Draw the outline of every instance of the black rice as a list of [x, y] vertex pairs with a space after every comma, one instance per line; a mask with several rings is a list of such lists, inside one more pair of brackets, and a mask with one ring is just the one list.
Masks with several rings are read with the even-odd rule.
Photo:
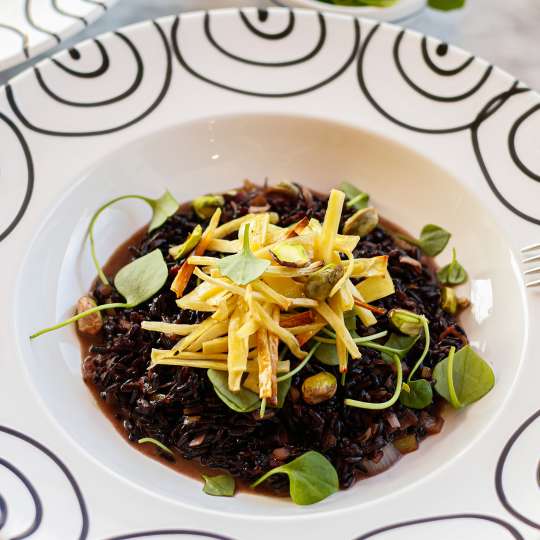
[[[294, 378], [283, 409], [269, 409], [262, 420], [257, 412], [243, 414], [232, 411], [216, 396], [205, 370], [164, 366], [148, 369], [151, 348], [171, 348], [176, 340], [158, 333], [142, 331], [141, 323], [144, 319], [177, 323], [196, 323], [207, 315], [187, 310], [179, 310], [169, 287], [180, 265], [168, 257], [168, 248], [184, 240], [199, 220], [188, 207], [184, 207], [161, 227], [130, 247], [133, 259], [158, 248], [163, 252], [169, 266], [169, 278], [163, 289], [150, 300], [134, 309], [106, 313], [100, 343], [91, 347], [90, 354], [83, 360], [83, 374], [86, 381], [95, 388], [122, 425], [128, 438], [133, 441], [146, 437], [157, 439], [183, 458], [209, 467], [224, 469], [243, 481], [252, 481], [268, 470], [311, 450], [322, 452], [336, 467], [342, 488], [350, 487], [357, 479], [371, 473], [369, 464], [380, 461], [386, 444], [405, 435], [414, 435], [419, 441], [429, 434], [438, 432], [442, 425], [439, 399], [423, 411], [409, 409], [398, 403], [388, 410], [376, 411], [347, 407], [342, 401], [347, 397], [367, 401], [383, 401], [390, 398], [395, 388], [396, 376], [394, 368], [382, 360], [376, 351], [362, 347], [362, 359], [350, 360], [345, 385], [340, 387], [332, 399], [313, 406], [303, 402], [300, 391], [304, 378], [322, 371], [330, 371], [340, 378], [337, 368], [325, 366], [313, 360]], [[434, 271], [416, 248], [402, 244], [382, 227], [378, 227], [361, 242], [353, 254], [357, 257], [389, 256], [389, 270], [396, 288], [396, 293], [372, 304], [387, 309], [400, 307], [428, 316], [432, 339], [429, 352], [422, 367], [424, 376], [429, 379], [432, 367], [447, 355], [452, 345], [459, 349], [466, 340], [465, 334], [455, 320], [440, 308], [440, 289]], [[255, 207], [270, 206], [269, 210], [278, 213], [282, 227], [297, 222], [306, 215], [323, 221], [327, 199], [299, 186], [297, 195], [282, 193], [248, 184], [244, 188], [225, 195], [222, 222], [244, 215]], [[99, 304], [121, 299], [112, 288], [96, 285], [91, 292]], [[422, 352], [423, 342], [420, 338], [403, 362], [405, 376]], [[386, 316], [378, 316], [377, 325], [368, 329], [358, 324], [357, 332], [363, 335], [389, 329]], [[272, 491], [281, 492], [288, 481], [281, 475], [277, 475], [268, 482]], [[196, 284], [193, 277], [187, 290]], [[352, 213], [346, 210], [343, 221]]]

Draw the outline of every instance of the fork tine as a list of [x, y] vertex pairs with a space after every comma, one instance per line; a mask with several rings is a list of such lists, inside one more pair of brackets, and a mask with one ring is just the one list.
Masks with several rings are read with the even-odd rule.
[[525, 275], [529, 275], [531, 274], [540, 272], [540, 267], [535, 267], [524, 271], [523, 274]]
[[540, 254], [537, 254], [523, 259], [522, 263], [527, 263], [531, 262], [538, 261], [540, 260]]
[[537, 244], [533, 244], [523, 247], [520, 252], [525, 253], [536, 249], [540, 249], [540, 243], [535, 243]]
[[539, 286], [540, 284], [540, 280], [536, 280], [528, 283], [526, 283], [526, 287], [532, 287]]

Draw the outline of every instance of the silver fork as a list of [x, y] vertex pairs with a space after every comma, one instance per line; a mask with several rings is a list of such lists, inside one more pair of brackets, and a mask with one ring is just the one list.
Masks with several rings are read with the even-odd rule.
[[[528, 253], [536, 251], [539, 251], [539, 253], [533, 254], [526, 257], [522, 260], [522, 264], [527, 264], [536, 262], [540, 262], [540, 243], [536, 243], [525, 247], [521, 249], [521, 253]], [[525, 276], [533, 274], [540, 273], [540, 266], [535, 266], [528, 269], [523, 272]], [[537, 279], [526, 283], [526, 287], [531, 287], [540, 286], [540, 279]]]

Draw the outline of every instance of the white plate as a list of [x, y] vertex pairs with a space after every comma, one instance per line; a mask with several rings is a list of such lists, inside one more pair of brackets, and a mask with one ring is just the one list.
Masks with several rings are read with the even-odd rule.
[[[540, 343], [531, 323], [540, 317], [538, 294], [525, 292], [516, 255], [520, 246], [540, 240], [538, 133], [540, 129], [540, 98], [508, 75], [461, 51], [396, 27], [348, 17], [274, 8], [267, 11], [229, 9], [140, 24], [99, 39], [111, 60], [107, 72], [85, 80], [47, 60], [17, 78], [0, 93], [0, 277], [0, 364], [2, 376], [0, 435], [0, 534], [10, 538], [36, 522], [35, 538], [108, 538], [143, 531], [163, 531], [174, 539], [204, 532], [241, 540], [308, 537], [315, 539], [480, 538], [537, 538], [540, 525], [537, 473], [540, 426], [536, 389], [540, 368], [534, 354]], [[29, 342], [28, 334], [66, 316], [77, 297], [88, 288], [93, 272], [84, 236], [89, 217], [96, 206], [116, 195], [131, 192], [157, 195], [168, 186], [180, 200], [239, 184], [246, 176], [256, 181], [294, 179], [324, 191], [345, 178], [366, 188], [383, 214], [414, 232], [430, 221], [447, 227], [471, 278], [463, 290], [474, 302], [464, 324], [474, 344], [493, 365], [498, 384], [486, 398], [461, 413], [449, 414], [442, 435], [430, 438], [388, 471], [309, 508], [245, 493], [230, 499], [203, 496], [200, 484], [148, 459], [124, 441], [101, 414], [81, 380], [79, 351], [72, 328]], [[129, 203], [112, 211], [100, 223], [98, 251], [102, 259], [149, 217], [141, 207]], [[100, 50], [92, 40], [78, 47], [82, 57], [76, 62], [65, 52], [56, 57], [65, 67], [93, 71], [103, 62]]]
[[[0, 4], [0, 70], [4, 70], [39, 54], [57, 45], [101, 16], [117, 0], [3, 0]], [[77, 55], [77, 51], [72, 51], [72, 55]]]
[[315, 9], [340, 14], [348, 14], [359, 17], [365, 17], [383, 21], [398, 22], [421, 13], [426, 6], [426, 0], [401, 0], [391, 7], [382, 8], [366, 6], [362, 7], [345, 6], [326, 3], [319, 0], [272, 0], [276, 5]]

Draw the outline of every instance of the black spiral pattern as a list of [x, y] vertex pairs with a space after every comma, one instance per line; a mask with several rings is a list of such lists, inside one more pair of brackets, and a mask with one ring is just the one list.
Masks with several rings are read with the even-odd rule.
[[125, 534], [108, 538], [103, 540], [130, 540], [141, 539], [150, 537], [154, 538], [167, 538], [174, 537], [172, 539], [190, 536], [200, 537], [203, 540], [233, 540], [231, 537], [225, 536], [219, 534], [208, 532], [189, 529], [162, 529], [160, 530], [152, 530], [148, 531]]
[[[283, 91], [270, 92], [262, 89], [258, 90], [243, 88], [234, 84], [234, 76], [231, 72], [231, 80], [219, 80], [203, 73], [200, 67], [193, 66], [186, 57], [181, 44], [182, 26], [181, 17], [176, 17], [171, 32], [171, 39], [174, 53], [181, 66], [193, 76], [211, 85], [233, 92], [246, 95], [267, 98], [288, 98], [312, 92], [328, 84], [342, 75], [353, 62], [359, 48], [360, 40], [360, 25], [357, 19], [350, 19], [353, 30], [352, 42], [349, 46], [350, 50], [340, 65], [337, 65], [331, 73], [322, 75], [320, 80], [300, 88]], [[315, 42], [314, 48], [310, 52], [295, 59], [288, 59], [277, 62], [240, 57], [227, 51], [224, 46], [218, 44], [211, 33], [210, 24], [211, 13], [207, 13], [202, 20], [204, 34], [210, 43], [227, 58], [256, 67], [272, 68], [276, 69], [305, 63], [315, 58], [325, 44], [327, 33], [324, 13], [317, 15], [319, 23], [319, 35]], [[286, 38], [295, 30], [295, 16], [293, 11], [287, 11], [289, 15], [289, 21], [287, 25], [281, 32], [271, 33], [263, 31], [254, 25], [243, 11], [239, 10], [239, 17], [249, 31], [258, 37], [268, 42], [270, 48], [272, 42]], [[268, 20], [269, 12], [259, 9], [258, 14], [259, 21], [264, 22]], [[287, 77], [287, 72], [281, 74], [276, 70], [276, 78]], [[254, 71], [254, 81], [256, 81], [256, 71]]]
[[[498, 460], [495, 473], [495, 488], [499, 499], [507, 511], [519, 520], [533, 528], [540, 529], [540, 520], [537, 515], [533, 517], [528, 517], [514, 507], [509, 496], [505, 490], [503, 480], [504, 469], [512, 449], [523, 433], [530, 429], [536, 428], [538, 433], [540, 433], [540, 409], [523, 422], [523, 423], [512, 435], [506, 444]], [[540, 452], [538, 452], [538, 457], [539, 461], [536, 467], [536, 482], [540, 490]], [[537, 498], [537, 502], [540, 506], [540, 493]]]
[[[461, 107], [482, 89], [488, 92], [489, 97], [479, 112], [476, 105], [471, 110], [470, 117], [463, 122], [437, 127], [428, 127], [405, 120], [398, 113], [400, 100], [395, 100], [396, 112], [381, 104], [376, 92], [370, 88], [369, 77], [366, 71], [366, 59], [374, 38], [380, 29], [380, 25], [375, 25], [368, 33], [361, 48], [357, 65], [357, 74], [359, 86], [371, 105], [383, 116], [395, 124], [408, 130], [431, 135], [440, 135], [470, 131], [473, 149], [480, 168], [490, 189], [498, 200], [509, 210], [521, 218], [533, 224], [540, 225], [540, 210], [538, 215], [533, 215], [519, 208], [506, 197], [497, 186], [495, 179], [486, 162], [486, 157], [481, 148], [479, 132], [482, 125], [516, 95], [526, 93], [529, 89], [515, 81], [509, 89], [501, 90], [499, 81], [488, 86], [489, 80], [504, 79], [491, 77], [494, 68], [490, 65], [485, 66], [482, 76], [469, 88], [458, 94], [448, 96], [436, 94], [425, 88], [420, 87], [407, 73], [400, 56], [401, 46], [408, 33], [404, 30], [397, 33], [392, 48], [393, 63], [403, 82], [419, 96], [425, 99], [424, 107], [426, 114], [418, 115], [422, 118], [431, 119], [437, 117], [436, 110], [431, 103], [435, 102], [439, 104], [441, 112], [445, 112], [454, 105]], [[527, 122], [540, 108], [537, 104], [517, 119], [509, 133], [508, 138], [509, 155], [518, 170], [529, 178], [540, 182], [540, 174], [523, 163], [516, 148], [515, 137], [522, 124]], [[475, 58], [471, 56], [456, 67], [449, 69], [438, 66], [430, 56], [427, 37], [420, 40], [421, 56], [426, 66], [435, 74], [443, 78], [449, 78], [463, 73], [475, 63]], [[445, 56], [449, 50], [447, 44], [439, 43], [436, 50], [438, 56]]]
[[58, 0], [8, 0], [13, 4], [17, 4], [20, 14], [26, 25], [16, 26], [17, 23], [8, 21], [0, 21], [0, 42], [1, 44], [1, 37], [4, 32], [17, 34], [20, 38], [20, 54], [11, 58], [2, 59], [2, 48], [0, 44], [0, 63], [4, 62], [1, 69], [10, 67], [25, 59], [29, 58], [42, 51], [37, 48], [42, 43], [28, 37], [27, 31], [29, 27], [51, 40], [50, 47], [59, 44], [63, 39], [58, 32], [50, 28], [47, 21], [43, 21], [36, 13], [35, 4], [39, 4], [40, 9], [46, 8], [51, 15], [60, 16], [66, 21], [66, 33], [72, 34], [76, 31], [88, 25], [91, 20], [108, 9], [108, 4], [115, 0], [81, 0], [89, 6], [81, 15], [63, 7]]
[[[47, 459], [45, 461], [52, 462], [62, 473], [70, 486], [80, 511], [81, 523], [80, 530], [73, 539], [84, 540], [88, 537], [89, 521], [85, 500], [75, 478], [61, 459], [41, 443], [29, 436], [9, 427], [0, 425], [0, 437], [15, 438], [31, 446]], [[44, 512], [43, 504], [39, 494], [39, 490], [21, 469], [1, 456], [2, 447], [0, 443], [0, 468], [6, 469], [20, 481], [32, 499], [34, 509], [32, 521], [26, 526], [27, 527], [9, 540], [18, 540], [30, 537], [40, 529]], [[0, 493], [0, 532], [9, 519], [9, 495]]]
[[525, 539], [518, 530], [511, 524], [497, 517], [479, 514], [468, 513], [460, 514], [444, 515], [407, 521], [382, 527], [359, 536], [354, 540], [366, 540], [370, 539], [377, 540], [384, 540], [384, 533], [394, 530], [401, 529], [413, 529], [407, 532], [404, 531], [402, 538], [414, 538], [414, 528], [419, 528], [424, 524], [444, 521], [467, 520], [474, 520], [493, 523], [508, 531], [508, 539], [521, 540]]
[[[80, 130], [68, 131], [61, 131], [50, 127], [38, 126], [28, 116], [28, 109], [26, 113], [18, 103], [14, 90], [10, 84], [6, 85], [6, 95], [12, 110], [20, 122], [28, 129], [44, 135], [60, 137], [91, 137], [109, 134], [126, 129], [141, 121], [155, 110], [165, 97], [170, 87], [172, 75], [172, 54], [164, 31], [159, 22], [152, 21], [152, 24], [161, 42], [165, 61], [165, 71], [162, 82], [157, 89], [157, 94], [152, 102], [135, 114], [135, 116], [109, 128], [96, 130], [86, 130], [82, 126]], [[131, 52], [136, 64], [136, 76], [128, 89], [118, 95], [108, 99], [89, 102], [79, 102], [62, 98], [52, 91], [46, 83], [39, 68], [34, 68], [38, 84], [45, 94], [57, 102], [74, 107], [96, 108], [115, 103], [126, 99], [136, 92], [142, 83], [144, 75], [144, 67], [140, 53], [130, 39], [120, 32], [116, 32], [115, 36], [125, 43]], [[103, 61], [100, 68], [92, 74], [96, 77], [106, 72], [110, 63], [107, 52], [98, 45], [98, 49], [102, 52]], [[81, 78], [81, 73], [69, 73]], [[154, 81], [149, 81], [150, 85]]]
[[[0, 112], [0, 127], [2, 122], [9, 130], [10, 136], [15, 137], [20, 147], [24, 157], [26, 170], [26, 186], [24, 192], [24, 196], [16, 213], [9, 224], [2, 230], [0, 230], [0, 242], [6, 238], [16, 227], [23, 217], [30, 203], [31, 198], [34, 186], [34, 165], [30, 149], [26, 140], [20, 130], [10, 118]], [[3, 211], [6, 213], [11, 209], [5, 208]], [[0, 174], [2, 174], [2, 168], [0, 163]], [[0, 198], [0, 209], [2, 209], [2, 203]]]

